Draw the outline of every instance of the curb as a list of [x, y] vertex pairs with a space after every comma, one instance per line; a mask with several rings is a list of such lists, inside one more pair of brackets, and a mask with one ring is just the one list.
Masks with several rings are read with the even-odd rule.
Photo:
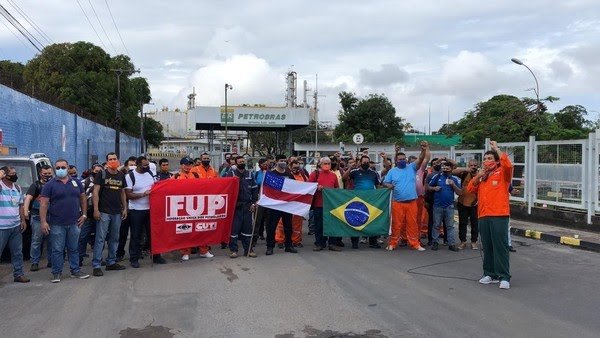
[[600, 252], [600, 243], [586, 241], [576, 238], [569, 236], [562, 236], [549, 233], [545, 233], [538, 231], [530, 229], [524, 229], [513, 227], [511, 230], [511, 234], [518, 236], [541, 240], [547, 242], [566, 245], [572, 247], [596, 252]]

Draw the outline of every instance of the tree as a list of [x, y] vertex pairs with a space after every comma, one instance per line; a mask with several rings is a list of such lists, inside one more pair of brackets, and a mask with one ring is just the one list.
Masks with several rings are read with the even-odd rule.
[[346, 142], [350, 141], [355, 133], [362, 133], [367, 142], [399, 142], [403, 137], [403, 119], [397, 116], [395, 109], [389, 100], [383, 95], [372, 94], [363, 99], [357, 98], [354, 93], [342, 92], [339, 95], [341, 107], [338, 117], [340, 124], [334, 129], [334, 136], [336, 140]]
[[161, 124], [157, 121], [151, 118], [145, 118], [144, 123], [144, 139], [150, 144], [157, 148], [164, 139], [163, 128]]
[[6, 60], [2, 60], [0, 63], [0, 83], [6, 84], [10, 87], [15, 89], [20, 90], [24, 87], [25, 81], [23, 75], [24, 65], [21, 63], [16, 62], [16, 63]]

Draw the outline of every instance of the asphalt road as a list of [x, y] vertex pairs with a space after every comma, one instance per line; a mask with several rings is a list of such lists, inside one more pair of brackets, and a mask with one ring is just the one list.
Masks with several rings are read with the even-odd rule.
[[[64, 279], [60, 284], [51, 284], [49, 268], [27, 274], [33, 281], [27, 285], [12, 283], [11, 266], [4, 263], [0, 268], [0, 336], [6, 337], [345, 337], [600, 337], [598, 277], [600, 254], [533, 240], [515, 238], [518, 252], [511, 255], [512, 288], [502, 291], [495, 285], [479, 285], [476, 281], [481, 275], [481, 259], [478, 251], [468, 250], [453, 254], [444, 247], [438, 252], [428, 251], [421, 253], [402, 249], [392, 252], [363, 248], [356, 250], [347, 248], [342, 252], [313, 252], [308, 244], [299, 254], [289, 254], [277, 249], [274, 256], [264, 257], [264, 242], [258, 244], [259, 258], [227, 258], [225, 250], [213, 250], [217, 257], [210, 259], [195, 258], [181, 264], [175, 255], [169, 256], [170, 264], [151, 266], [146, 258], [141, 268], [105, 272], [105, 276], [81, 280]], [[92, 272], [86, 260], [85, 272]]]

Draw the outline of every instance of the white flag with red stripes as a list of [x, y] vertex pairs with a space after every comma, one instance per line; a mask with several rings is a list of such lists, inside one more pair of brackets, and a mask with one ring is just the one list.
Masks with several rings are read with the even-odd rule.
[[262, 184], [260, 197], [258, 205], [268, 208], [282, 211], [307, 218], [308, 216], [313, 197], [317, 188], [317, 183], [305, 182], [298, 181], [275, 174], [271, 172], [267, 172]]

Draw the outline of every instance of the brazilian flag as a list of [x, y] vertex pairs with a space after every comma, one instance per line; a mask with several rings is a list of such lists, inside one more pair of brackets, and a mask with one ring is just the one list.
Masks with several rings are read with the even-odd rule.
[[391, 221], [390, 209], [391, 205], [391, 191], [386, 189], [358, 190], [326, 189], [323, 192], [323, 223], [325, 236], [349, 237], [388, 235]]

